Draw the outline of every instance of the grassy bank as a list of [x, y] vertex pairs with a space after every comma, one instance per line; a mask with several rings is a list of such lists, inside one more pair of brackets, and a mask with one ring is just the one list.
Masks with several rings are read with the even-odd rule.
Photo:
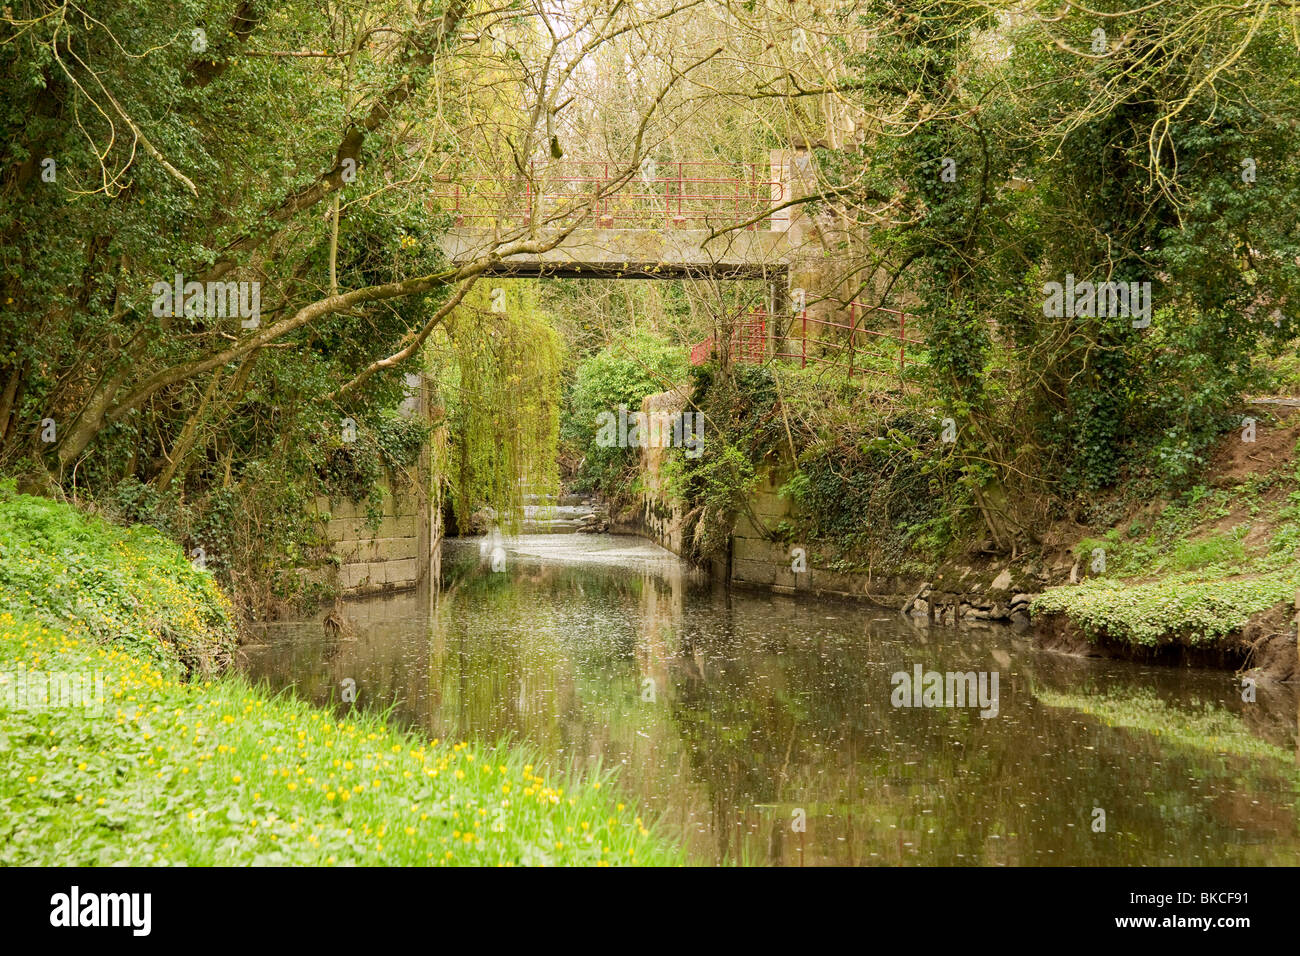
[[1258, 575], [1210, 576], [1193, 573], [1166, 576], [1140, 583], [1114, 579], [1087, 580], [1078, 585], [1052, 588], [1033, 603], [1034, 616], [1061, 612], [1090, 637], [1101, 635], [1135, 645], [1154, 646], [1175, 641], [1194, 648], [1214, 644], [1242, 630], [1254, 615], [1291, 602], [1300, 584], [1300, 570], [1293, 568]]
[[[229, 607], [207, 573], [192, 568], [175, 545], [146, 528], [121, 529], [48, 500], [0, 491], [0, 748], [9, 769], [0, 785], [0, 865], [147, 864], [605, 865], [680, 863], [681, 853], [621, 801], [609, 773], [558, 776], [519, 748], [426, 740], [390, 729], [379, 717], [358, 712], [344, 716], [251, 686], [236, 674], [220, 673], [235, 642]], [[71, 701], [50, 683], [50, 701], [41, 707], [35, 672], [90, 676], [90, 700]]]
[[1241, 443], [1233, 432], [1222, 441], [1207, 476], [1214, 484], [1198, 485], [1176, 500], [1152, 502], [1125, 515], [1101, 535], [1083, 538], [1072, 548], [1079, 569], [1088, 577], [1076, 584], [1048, 589], [1031, 607], [1035, 616], [1062, 615], [1087, 636], [1147, 647], [1175, 643], [1194, 648], [1219, 647], [1237, 637], [1255, 616], [1292, 604], [1300, 585], [1300, 455], [1296, 450], [1300, 424], [1293, 423], [1261, 433], [1259, 443]]

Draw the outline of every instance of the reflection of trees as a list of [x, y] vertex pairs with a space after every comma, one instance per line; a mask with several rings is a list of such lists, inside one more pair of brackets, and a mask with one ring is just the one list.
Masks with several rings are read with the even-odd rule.
[[246, 670], [254, 680], [263, 680], [276, 689], [292, 686], [298, 695], [319, 705], [333, 704], [341, 714], [351, 709], [340, 701], [340, 686], [346, 677], [356, 681], [358, 708], [383, 711], [392, 706], [395, 721], [415, 727], [423, 723], [425, 688], [423, 676], [427, 671], [426, 649], [409, 637], [423, 630], [427, 610], [415, 591], [349, 603], [347, 612], [356, 634], [349, 639], [326, 633], [319, 620], [268, 625], [261, 629], [261, 642], [248, 650]]
[[[1174, 750], [1158, 738], [1142, 739], [1036, 705], [1017, 669], [1000, 667], [965, 634], [942, 646], [908, 646], [891, 624], [881, 635], [785, 636], [784, 651], [755, 634], [782, 634], [767, 600], [739, 602], [710, 633], [688, 633], [683, 640], [705, 664], [678, 667], [671, 714], [687, 744], [694, 774], [706, 783], [716, 859], [767, 858], [777, 862], [844, 862], [1016, 863], [1205, 862], [1268, 859], [1270, 851], [1252, 845], [1282, 820], [1294, 839], [1295, 819], [1284, 780], [1274, 777], [1268, 786], [1277, 802], [1273, 809], [1254, 808], [1254, 835], [1227, 838], [1244, 822], [1229, 800], [1243, 769]], [[891, 708], [888, 675], [917, 661], [934, 670], [1001, 670], [1001, 716], [986, 721], [971, 710]], [[790, 827], [793, 807], [805, 809], [809, 828], [802, 839]], [[1107, 809], [1108, 834], [1091, 832], [1092, 807]], [[800, 631], [819, 615], [793, 614]]]
[[[1184, 672], [1155, 673], [1040, 654], [1007, 655], [1010, 643], [987, 632], [915, 630], [893, 620], [870, 622], [870, 610], [737, 593], [726, 599], [695, 593], [681, 580], [611, 568], [515, 563], [507, 574], [479, 573], [476, 560], [447, 566], [447, 586], [437, 595], [358, 602], [348, 612], [357, 622], [357, 641], [328, 645], [317, 624], [303, 626], [302, 639], [271, 642], [263, 672], [297, 675], [300, 690], [315, 699], [337, 698], [338, 681], [352, 675], [370, 707], [401, 697], [400, 719], [417, 722], [435, 736], [525, 736], [556, 766], [596, 757], [623, 766], [622, 786], [642, 804], [662, 812], [700, 860], [800, 863], [1243, 863], [1292, 859], [1296, 837], [1290, 770], [1279, 761], [1258, 765], [1143, 731], [1108, 726], [1099, 711], [1085, 714], [1089, 696], [1104, 691], [1131, 703], [1148, 686], [1177, 714], [1192, 714], [1191, 700], [1222, 684], [1229, 698], [1236, 685]], [[914, 663], [936, 670], [1000, 670], [1000, 717], [984, 721], [972, 710], [891, 708], [889, 675]], [[1034, 696], [1043, 687], [1080, 697], [1080, 708], [1047, 707]], [[1107, 810], [1109, 833], [1093, 834], [1089, 826], [1094, 805]], [[791, 810], [807, 812], [807, 834], [791, 832]], [[642, 679], [654, 678], [654, 702], [642, 701]]]

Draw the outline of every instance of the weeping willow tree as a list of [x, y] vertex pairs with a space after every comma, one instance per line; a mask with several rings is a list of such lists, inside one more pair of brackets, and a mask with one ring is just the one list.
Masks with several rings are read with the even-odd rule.
[[563, 353], [562, 339], [536, 306], [535, 283], [517, 280], [480, 282], [466, 297], [428, 348], [429, 361], [444, 409], [447, 439], [445, 456], [432, 478], [451, 501], [458, 527], [465, 529], [476, 510], [490, 507], [502, 529], [514, 533], [520, 529], [525, 494], [547, 495], [559, 490], [557, 460]]

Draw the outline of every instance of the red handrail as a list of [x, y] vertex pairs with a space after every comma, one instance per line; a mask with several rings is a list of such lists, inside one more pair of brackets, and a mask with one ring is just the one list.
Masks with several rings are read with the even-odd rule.
[[[511, 220], [523, 215], [529, 221], [544, 214], [549, 203], [553, 205], [577, 204], [586, 197], [602, 194], [592, 211], [602, 226], [639, 221], [680, 225], [697, 220], [714, 224], [755, 220], [765, 211], [784, 200], [784, 184], [778, 179], [760, 180], [757, 163], [729, 163], [705, 161], [679, 161], [671, 174], [643, 179], [635, 174], [610, 175], [610, 164], [603, 162], [575, 162], [540, 166], [531, 162], [523, 190], [498, 178], [480, 175], [441, 179], [445, 185], [430, 191], [431, 198], [450, 201], [458, 224], [471, 219]], [[781, 211], [759, 221], [768, 223], [784, 221], [787, 214]], [[620, 187], [606, 194], [607, 188], [616, 183]], [[514, 205], [523, 198], [523, 211]]]
[[[759, 365], [771, 359], [797, 359], [803, 369], [810, 363], [847, 369], [850, 377], [857, 372], [872, 371], [858, 366], [856, 361], [858, 354], [872, 354], [856, 344], [856, 336], [860, 334], [899, 342], [899, 375], [903, 374], [908, 363], [906, 349], [908, 345], [923, 346], [923, 340], [907, 337], [906, 328], [907, 313], [898, 310], [872, 306], [862, 306], [868, 311], [877, 311], [899, 316], [898, 334], [857, 328], [857, 309], [862, 303], [850, 303], [851, 323], [847, 324], [811, 317], [805, 310], [796, 315], [786, 316], [790, 321], [786, 328], [791, 327], [796, 319], [801, 323], [798, 351], [777, 349], [768, 354], [766, 347], [766, 312], [759, 310], [751, 313], [748, 321], [735, 324], [727, 333], [728, 351], [733, 361]], [[809, 355], [809, 325], [849, 331], [848, 342], [816, 338], [810, 340], [824, 350], [849, 350], [848, 363], [832, 361], [822, 355]], [[714, 352], [715, 340], [711, 337], [691, 348], [690, 360], [692, 365], [704, 364]], [[785, 336], [782, 341], [789, 344], [793, 337]]]

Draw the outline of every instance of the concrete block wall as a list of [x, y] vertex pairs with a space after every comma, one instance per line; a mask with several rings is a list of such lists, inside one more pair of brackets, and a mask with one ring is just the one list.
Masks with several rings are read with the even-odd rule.
[[[766, 587], [779, 593], [805, 592], [864, 598], [884, 606], [899, 606], [915, 595], [919, 582], [907, 576], [837, 572], [813, 566], [811, 555], [805, 555], [806, 571], [795, 573], [793, 550], [800, 542], [770, 541], [746, 514], [737, 520], [732, 537], [731, 583], [740, 585]], [[779, 489], [787, 477], [782, 468], [770, 466], [759, 471], [760, 481], [750, 505], [755, 516], [768, 530], [776, 530], [782, 521], [791, 519], [796, 513], [793, 503], [780, 495]]]
[[807, 584], [808, 574], [796, 575], [792, 569], [791, 546], [769, 540], [764, 529], [775, 530], [780, 523], [794, 514], [793, 504], [779, 494], [781, 481], [773, 467], [759, 470], [759, 482], [750, 503], [753, 516], [743, 513], [738, 517], [732, 536], [731, 582], [769, 586], [775, 590], [792, 592]]
[[421, 569], [422, 519], [423, 499], [415, 493], [395, 493], [385, 482], [382, 503], [382, 515], [377, 526], [370, 523], [365, 503], [338, 499], [318, 498], [315, 503], [316, 511], [326, 523], [326, 533], [333, 553], [339, 560], [338, 583], [344, 595], [358, 595], [414, 588], [418, 583]]
[[[911, 577], [838, 572], [814, 567], [806, 554], [806, 571], [795, 573], [793, 550], [800, 542], [771, 541], [767, 532], [776, 531], [782, 522], [795, 518], [794, 504], [779, 493], [789, 474], [778, 462], [758, 469], [758, 483], [749, 505], [753, 516], [743, 513], [738, 517], [731, 538], [730, 566], [720, 559], [712, 569], [713, 576], [738, 585], [768, 588], [779, 593], [805, 592], [866, 598], [878, 604], [897, 607], [914, 598], [921, 583]], [[658, 544], [680, 555], [683, 549], [683, 504], [669, 493], [661, 474], [665, 450], [646, 447], [641, 454], [641, 476], [643, 489], [641, 531]], [[645, 398], [641, 409], [646, 412], [679, 411], [686, 406], [684, 390], [672, 390]]]
[[[670, 494], [662, 475], [662, 466], [668, 449], [656, 447], [645, 447], [641, 451], [643, 523], [646, 533], [661, 546], [681, 556], [683, 547], [683, 503]], [[641, 410], [649, 414], [677, 414], [686, 409], [686, 385], [682, 387], [651, 395], [643, 400]]]

